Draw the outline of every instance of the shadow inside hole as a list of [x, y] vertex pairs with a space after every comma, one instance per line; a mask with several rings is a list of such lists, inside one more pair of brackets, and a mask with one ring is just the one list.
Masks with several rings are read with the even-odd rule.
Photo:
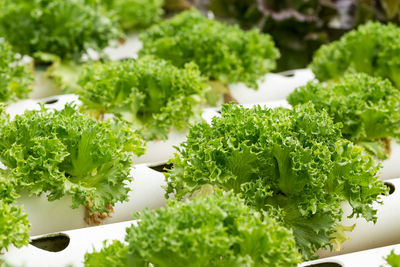
[[46, 101], [43, 103], [47, 105], [53, 104], [58, 102], [58, 99], [51, 99]]
[[295, 72], [293, 71], [287, 71], [279, 73], [281, 75], [287, 77], [294, 77], [295, 76]]
[[222, 114], [222, 111], [220, 110], [215, 111], [219, 114]]
[[172, 169], [173, 164], [171, 163], [169, 164], [162, 164], [154, 166], [150, 166], [150, 168], [156, 171], [161, 172], [166, 172], [171, 169]]
[[320, 263], [308, 265], [303, 266], [305, 267], [344, 267], [341, 264], [333, 262], [323, 262], [325, 263]]
[[32, 240], [30, 244], [40, 249], [52, 252], [59, 252], [67, 248], [70, 242], [70, 237], [65, 234], [60, 233], [56, 234], [42, 237], [35, 239]]
[[388, 182], [384, 182], [384, 183], [389, 189], [389, 195], [393, 194], [395, 191], [395, 187], [392, 183]]

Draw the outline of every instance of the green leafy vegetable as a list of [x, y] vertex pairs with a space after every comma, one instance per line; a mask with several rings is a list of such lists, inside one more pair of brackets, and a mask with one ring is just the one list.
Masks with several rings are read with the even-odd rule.
[[127, 229], [126, 246], [117, 241], [100, 252], [85, 255], [85, 266], [135, 266], [148, 267], [150, 263], [155, 267], [186, 266], [190, 267], [205, 266], [297, 266], [300, 256], [296, 250], [294, 239], [290, 231], [283, 227], [271, 217], [263, 217], [261, 213], [255, 212], [247, 206], [231, 192], [223, 193], [217, 191], [206, 198], [199, 198], [185, 202], [170, 201], [165, 208], [154, 211], [146, 210], [138, 214], [141, 219], [138, 224]]
[[317, 113], [311, 104], [300, 105], [291, 110], [281, 108], [275, 109], [263, 109], [258, 106], [251, 109], [231, 105], [223, 105], [221, 118], [214, 117], [211, 125], [203, 123], [191, 127], [187, 140], [182, 144], [174, 158], [170, 160], [174, 167], [165, 175], [168, 184], [167, 194], [174, 193], [175, 199], [181, 199], [209, 185], [233, 191], [245, 199], [246, 203], [260, 210], [268, 211], [270, 206], [281, 209], [284, 224], [292, 229], [298, 246], [302, 253], [304, 259], [312, 258], [316, 250], [327, 246], [336, 241], [333, 237], [337, 231], [343, 212], [340, 206], [343, 201], [348, 201], [353, 209], [353, 216], [362, 216], [368, 221], [376, 221], [376, 210], [371, 206], [388, 188], [375, 176], [380, 166], [362, 148], [354, 145], [349, 141], [341, 138], [340, 125], [334, 123], [326, 112]]
[[121, 36], [116, 20], [112, 19], [98, 4], [83, 0], [55, 0], [51, 1], [45, 0], [0, 0], [0, 31], [12, 45], [17, 52], [34, 57], [36, 61], [51, 61], [55, 58], [80, 60], [83, 54], [92, 49], [99, 52], [109, 44], [110, 40], [120, 38]]
[[386, 144], [384, 140], [390, 137], [400, 140], [400, 94], [399, 90], [393, 87], [390, 81], [379, 78], [372, 77], [365, 74], [351, 74], [339, 79], [339, 83], [332, 83], [326, 85], [322, 83], [311, 82], [304, 86], [296, 89], [288, 98], [288, 102], [292, 105], [302, 104], [311, 101], [317, 110], [326, 110], [335, 122], [341, 122], [343, 126], [341, 130], [344, 137], [358, 144], [363, 146], [374, 155], [384, 159], [388, 153], [385, 148]]
[[[56, 86], [61, 89], [62, 93], [76, 93], [79, 87], [78, 82], [79, 76], [82, 70], [83, 66], [82, 64], [79, 64], [73, 61], [64, 61], [56, 60], [47, 68], [45, 73], [46, 77], [52, 79]], [[85, 62], [84, 65], [90, 65], [94, 62]]]
[[142, 140], [121, 122], [98, 122], [77, 112], [71, 105], [67, 105], [63, 110], [51, 112], [43, 108], [39, 111], [28, 111], [12, 120], [5, 114], [1, 115], [0, 136], [0, 161], [5, 165], [6, 169], [1, 171], [4, 177], [17, 181], [18, 189], [24, 189], [35, 195], [46, 194], [49, 201], [57, 200], [66, 195], [70, 195], [73, 201], [72, 207], [83, 205], [87, 206], [91, 212], [109, 212], [109, 206], [119, 201], [126, 201], [129, 189], [125, 184], [133, 179], [129, 175], [133, 154], [140, 155], [144, 152]]
[[2, 169], [0, 169], [0, 238], [0, 252], [5, 249], [12, 245], [19, 248], [29, 243], [29, 237], [28, 233], [30, 229], [29, 223], [27, 219], [27, 215], [23, 212], [21, 207], [14, 205], [13, 203], [19, 195], [16, 191], [17, 183], [12, 179], [4, 178], [1, 174]]
[[310, 66], [315, 75], [318, 80], [323, 81], [331, 79], [337, 79], [345, 73], [352, 72], [362, 72], [374, 76], [378, 76], [389, 79], [396, 87], [400, 88], [400, 28], [392, 24], [384, 25], [377, 22], [370, 22], [346, 34], [339, 40], [327, 45], [322, 46], [317, 52]]
[[[218, 19], [240, 24], [242, 28], [247, 29], [258, 27], [261, 31], [271, 35], [282, 55], [278, 61], [277, 71], [282, 71], [292, 69], [303, 68], [309, 64], [315, 51], [323, 44], [337, 40], [341, 35], [359, 25], [371, 20], [377, 20], [383, 22], [393, 22], [400, 25], [400, 6], [398, 0], [381, 0], [377, 1], [363, 0], [326, 0], [322, 1], [316, 0], [282, 0], [278, 1], [264, 0], [187, 0], [198, 8], [204, 12], [213, 12]], [[184, 8], [188, 5], [183, 5], [186, 0], [167, 0], [170, 6]]]
[[114, 11], [122, 28], [125, 30], [133, 30], [138, 29], [145, 28], [161, 20], [161, 16], [163, 15], [163, 11], [162, 7], [164, 3], [164, 0], [100, 0], [103, 4], [107, 8]]
[[19, 98], [27, 98], [33, 79], [31, 73], [27, 70], [26, 66], [19, 64], [18, 61], [20, 59], [14, 52], [9, 44], [5, 41], [0, 39], [0, 102], [6, 102], [13, 101]]
[[18, 248], [28, 244], [30, 239], [28, 233], [30, 229], [29, 223], [27, 219], [27, 215], [22, 210], [22, 208], [6, 202], [0, 199], [0, 251], [8, 248], [11, 244]]
[[194, 9], [181, 13], [170, 19], [153, 26], [146, 32], [141, 35], [141, 39], [143, 42], [143, 49], [139, 52], [141, 55], [148, 54], [152, 54], [168, 60], [178, 67], [182, 67], [189, 62], [193, 62], [198, 65], [202, 74], [208, 77], [212, 80], [216, 80], [225, 84], [236, 82], [243, 82], [249, 86], [254, 88], [258, 87], [256, 81], [266, 73], [275, 68], [275, 61], [280, 56], [270, 36], [266, 34], [262, 34], [257, 30], [243, 31], [237, 26], [230, 26], [204, 17], [201, 13]]
[[190, 120], [200, 116], [199, 106], [208, 87], [204, 82], [196, 65], [192, 63], [185, 65], [183, 69], [179, 69], [166, 61], [147, 56], [136, 60], [131, 59], [120, 62], [111, 62], [89, 66], [84, 69], [79, 81], [82, 88], [79, 93], [82, 104], [82, 109], [97, 117], [103, 113], [112, 113], [130, 123], [133, 128], [139, 130], [146, 140], [161, 139], [166, 139], [171, 128], [174, 127], [179, 130], [188, 127]]
[[385, 257], [385, 259], [387, 263], [388, 264], [392, 267], [400, 267], [400, 255], [396, 254], [393, 249], [390, 254]]
[[106, 267], [110, 266], [117, 267], [122, 267], [135, 266], [142, 267], [139, 265], [131, 265], [129, 258], [130, 257], [129, 252], [129, 247], [117, 240], [115, 240], [106, 247], [107, 243], [105, 240], [104, 245], [105, 247], [98, 252], [86, 253], [85, 256], [85, 266], [102, 267], [102, 266]]

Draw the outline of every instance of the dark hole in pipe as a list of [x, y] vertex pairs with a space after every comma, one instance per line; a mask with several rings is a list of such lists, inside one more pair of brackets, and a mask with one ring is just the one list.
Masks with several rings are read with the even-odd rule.
[[388, 182], [384, 182], [384, 183], [389, 189], [389, 195], [393, 194], [395, 190], [395, 187], [392, 183]]
[[344, 267], [341, 264], [332, 262], [323, 262], [325, 263], [320, 263], [308, 265], [304, 266], [306, 267]]
[[56, 234], [42, 237], [35, 239], [32, 240], [30, 244], [40, 249], [52, 252], [59, 252], [63, 250], [69, 246], [70, 240], [69, 236], [66, 235], [61, 233]]
[[222, 114], [222, 111], [220, 110], [215, 111], [219, 114]]
[[51, 99], [49, 100], [48, 100], [44, 103], [47, 105], [53, 104], [58, 102], [58, 99]]
[[279, 73], [281, 75], [287, 77], [294, 77], [295, 75], [296, 74], [292, 71], [287, 71]]
[[166, 172], [168, 170], [172, 169], [173, 164], [171, 163], [169, 164], [162, 164], [155, 166], [150, 166], [150, 168], [159, 172]]

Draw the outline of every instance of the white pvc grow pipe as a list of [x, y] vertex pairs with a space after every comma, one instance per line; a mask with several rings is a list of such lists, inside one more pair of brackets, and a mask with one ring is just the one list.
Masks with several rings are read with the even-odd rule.
[[[0, 257], [2, 259], [12, 266], [42, 267], [65, 266], [75, 266], [73, 267], [83, 266], [84, 258], [84, 254], [87, 252], [98, 251], [104, 246], [103, 241], [106, 240], [118, 240], [123, 241], [126, 233], [125, 229], [135, 223], [135, 221], [128, 221], [126, 222], [118, 223], [94, 227], [68, 231], [62, 233], [56, 233], [52, 235], [45, 235], [32, 237], [32, 240], [42, 240], [47, 236], [56, 236], [66, 238], [65, 243], [66, 247], [60, 251], [48, 251], [31, 245], [18, 249], [14, 247], [10, 247], [8, 252], [4, 255]], [[53, 246], [51, 241], [48, 242], [49, 247]]]
[[[17, 204], [22, 204], [24, 209], [28, 214], [28, 219], [32, 227], [29, 235], [37, 235], [80, 228], [89, 227], [84, 220], [85, 212], [85, 207], [81, 206], [76, 209], [71, 208], [72, 202], [71, 197], [64, 197], [59, 200], [49, 202], [45, 196], [36, 197], [24, 194], [18, 199]], [[131, 220], [134, 213], [145, 208], [154, 209], [164, 206], [166, 202], [164, 195], [165, 191], [162, 187], [166, 185], [163, 173], [154, 170], [144, 165], [137, 165], [131, 170], [131, 174], [134, 180], [129, 186], [131, 190], [128, 195], [130, 200], [122, 203], [117, 203], [114, 207], [114, 211], [109, 218], [107, 218], [102, 222], [105, 224]]]
[[[8, 252], [0, 257], [8, 263], [14, 266], [43, 267], [52, 266], [64, 266], [71, 265], [77, 267], [83, 266], [85, 252], [99, 251], [104, 245], [103, 241], [108, 240], [108, 241], [115, 240], [123, 241], [126, 234], [126, 228], [137, 222], [135, 221], [128, 221], [119, 223], [111, 224], [95, 227], [80, 229], [47, 235], [44, 235], [32, 237], [35, 243], [47, 237], [65, 237], [66, 243], [61, 251], [56, 251], [52, 252], [37, 247], [33, 245], [29, 245], [20, 249], [14, 247], [10, 247]], [[400, 244], [389, 246], [342, 255], [301, 263], [299, 267], [370, 267], [387, 266], [384, 259], [393, 249], [396, 254], [400, 254]], [[52, 241], [49, 241], [47, 246], [52, 247]]]
[[388, 267], [384, 258], [391, 253], [392, 249], [396, 254], [400, 254], [400, 244], [396, 244], [398, 245], [394, 245], [373, 249], [337, 256], [306, 262], [299, 265], [299, 267], [355, 267]]
[[345, 226], [350, 226], [356, 223], [356, 226], [352, 232], [347, 232], [347, 236], [352, 239], [343, 243], [341, 251], [323, 251], [321, 250], [317, 253], [322, 257], [326, 257], [344, 254], [369, 249], [400, 243], [400, 212], [398, 208], [400, 203], [400, 178], [397, 179], [393, 179], [387, 182], [393, 185], [394, 191], [391, 195], [382, 197], [383, 205], [375, 204], [373, 206], [377, 211], [377, 223], [367, 222], [362, 218], [357, 219], [353, 218], [350, 219], [346, 217], [351, 214], [351, 209], [348, 204], [344, 204], [342, 207], [344, 211], [344, 215], [341, 223]]
[[296, 88], [304, 85], [315, 78], [311, 70], [307, 69], [297, 69], [299, 70], [294, 70], [283, 73], [269, 73], [265, 75], [263, 79], [258, 82], [258, 90], [251, 89], [247, 87], [241, 83], [233, 84], [229, 85], [230, 90], [232, 95], [238, 102], [242, 104], [261, 103], [271, 101], [286, 99], [289, 94]]
[[127, 34], [126, 39], [123, 43], [115, 42], [109, 47], [107, 47], [104, 51], [107, 56], [112, 60], [119, 60], [127, 58], [137, 58], [138, 56], [138, 51], [143, 47], [142, 43], [139, 39], [139, 33], [137, 32], [131, 32]]

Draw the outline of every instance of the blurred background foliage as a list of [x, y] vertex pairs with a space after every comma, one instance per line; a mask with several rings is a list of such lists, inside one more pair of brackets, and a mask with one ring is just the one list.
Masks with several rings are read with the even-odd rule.
[[278, 0], [165, 0], [165, 9], [170, 12], [175, 12], [195, 6], [206, 14], [210, 15], [210, 11], [219, 19], [233, 23], [239, 23], [243, 29], [258, 27], [264, 32], [272, 35], [282, 55], [278, 63], [277, 71], [306, 67], [311, 60], [314, 52], [321, 45], [336, 40], [344, 33], [370, 20], [375, 20], [400, 24], [400, 0]]

